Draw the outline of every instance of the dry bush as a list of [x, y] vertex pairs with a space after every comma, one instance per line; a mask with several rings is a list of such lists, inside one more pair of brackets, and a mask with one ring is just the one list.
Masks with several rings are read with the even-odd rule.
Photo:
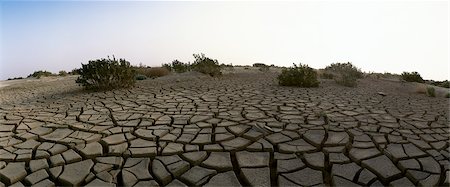
[[151, 68], [136, 68], [137, 75], [138, 74], [145, 75], [146, 77], [151, 78], [161, 77], [169, 74], [170, 72], [167, 68], [161, 67], [155, 67]]

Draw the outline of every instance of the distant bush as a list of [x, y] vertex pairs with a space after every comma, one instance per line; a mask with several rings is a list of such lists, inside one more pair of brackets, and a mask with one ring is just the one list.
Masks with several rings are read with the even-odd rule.
[[7, 80], [19, 80], [24, 78], [22, 77], [16, 77], [12, 78], [8, 78]]
[[62, 70], [60, 71], [59, 71], [58, 75], [61, 76], [67, 76], [68, 74], [66, 71]]
[[436, 97], [435, 88], [433, 87], [427, 87], [427, 95], [431, 97]]
[[349, 62], [347, 63], [334, 63], [330, 65], [325, 68], [325, 73], [333, 74], [332, 75], [332, 76], [336, 83], [337, 83], [344, 86], [351, 87], [355, 87], [357, 84], [357, 79], [363, 78], [363, 74], [360, 69], [359, 69]]
[[319, 83], [317, 79], [317, 75], [316, 71], [315, 71], [307, 65], [302, 65], [301, 63], [298, 67], [295, 63], [294, 67], [288, 68], [283, 69], [281, 74], [278, 76], [279, 84], [283, 86], [287, 86], [308, 87], [318, 87]]
[[108, 59], [102, 59], [92, 60], [87, 64], [82, 64], [82, 68], [79, 70], [80, 76], [76, 81], [79, 84], [85, 87], [85, 89], [92, 90], [109, 90], [117, 88], [125, 88], [132, 87], [135, 83], [135, 71], [128, 61], [122, 59], [116, 60], [114, 56], [111, 60], [108, 56]]
[[165, 76], [169, 74], [170, 72], [167, 68], [161, 67], [155, 67], [151, 68], [145, 67], [137, 67], [136, 70], [137, 74], [145, 75], [145, 76], [149, 78], [153, 78]]
[[31, 77], [38, 78], [38, 79], [42, 77], [54, 76], [54, 74], [50, 72], [46, 71], [45, 71], [39, 70], [41, 71], [36, 71], [28, 76], [29, 79]]
[[192, 69], [195, 71], [205, 74], [207, 74], [214, 77], [215, 76], [219, 76], [222, 74], [220, 70], [222, 70], [221, 69], [217, 60], [206, 57], [205, 56], [204, 54], [193, 54], [193, 55], [195, 59], [194, 63], [192, 65]]
[[415, 82], [424, 83], [424, 81], [420, 74], [417, 72], [404, 72], [401, 74], [401, 78], [406, 81], [409, 82]]
[[267, 67], [267, 65], [263, 63], [255, 63], [251, 66], [256, 67]]
[[170, 64], [164, 64], [161, 66], [171, 71], [175, 71], [177, 73], [182, 73], [190, 70], [191, 69], [191, 65], [190, 64], [181, 62], [177, 60], [173, 60]]
[[433, 85], [445, 88], [450, 88], [450, 85], [448, 80], [442, 81], [435, 81], [431, 80], [430, 83], [432, 85]]

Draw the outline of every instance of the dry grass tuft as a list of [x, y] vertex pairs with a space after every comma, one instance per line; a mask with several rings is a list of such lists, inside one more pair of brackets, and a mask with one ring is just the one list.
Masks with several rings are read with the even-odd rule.
[[136, 70], [137, 74], [141, 74], [147, 76], [145, 77], [153, 78], [165, 76], [169, 74], [170, 74], [170, 72], [167, 68], [161, 67], [155, 67], [151, 68], [136, 68]]

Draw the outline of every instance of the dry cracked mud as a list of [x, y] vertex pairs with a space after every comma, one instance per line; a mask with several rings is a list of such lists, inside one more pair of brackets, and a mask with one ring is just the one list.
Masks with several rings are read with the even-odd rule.
[[[408, 83], [393, 82], [380, 80], [361, 80], [357, 88], [345, 88], [323, 79], [320, 88], [295, 88], [277, 86], [276, 73], [235, 73], [217, 79], [200, 76], [172, 76], [138, 82], [136, 88], [95, 93], [81, 91], [72, 77], [54, 81], [30, 81], [15, 89], [5, 87], [0, 89], [0, 186], [15, 185], [53, 186], [58, 185], [116, 186], [330, 186], [449, 186], [449, 100], [445, 98], [432, 98], [403, 91], [410, 89]], [[381, 90], [388, 96], [378, 95]]]

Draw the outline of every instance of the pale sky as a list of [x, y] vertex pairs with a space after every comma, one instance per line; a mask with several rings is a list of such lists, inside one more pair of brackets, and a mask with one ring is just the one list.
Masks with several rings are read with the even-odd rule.
[[192, 53], [204, 53], [209, 57], [216, 59], [221, 63], [237, 65], [250, 65], [254, 63], [274, 64], [280, 66], [290, 66], [294, 63], [305, 63], [314, 68], [323, 68], [332, 63], [349, 61], [364, 71], [400, 73], [404, 71], [418, 71], [425, 79], [444, 80], [449, 78], [449, 1], [301, 1], [275, 2], [159, 2], [75, 1], [67, 2], [49, 1], [45, 2], [3, 1], [0, 5], [1, 34], [0, 79], [27, 75], [37, 70], [47, 70], [55, 73], [61, 70], [69, 71], [92, 59], [104, 58], [108, 55], [126, 59], [135, 65], [142, 63], [151, 66], [158, 66], [176, 59], [184, 62], [193, 61]]

